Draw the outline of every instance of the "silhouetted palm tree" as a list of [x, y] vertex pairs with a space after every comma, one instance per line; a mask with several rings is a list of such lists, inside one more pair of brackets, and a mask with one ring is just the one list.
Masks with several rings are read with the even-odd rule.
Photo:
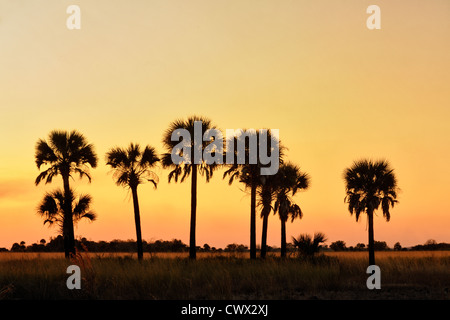
[[296, 238], [292, 237], [293, 244], [298, 250], [301, 255], [308, 257], [313, 257], [315, 253], [318, 253], [321, 247], [321, 243], [327, 242], [326, 235], [320, 232], [316, 232], [313, 239], [309, 234], [301, 234]]
[[63, 212], [65, 216], [64, 220], [63, 233], [65, 252], [66, 258], [75, 253], [74, 231], [73, 227], [72, 208], [72, 195], [69, 183], [69, 179], [75, 173], [79, 174], [80, 178], [87, 177], [90, 183], [91, 179], [88, 169], [88, 165], [95, 169], [97, 162], [97, 157], [92, 144], [88, 144], [84, 136], [75, 130], [70, 132], [55, 130], [50, 132], [48, 142], [42, 139], [38, 140], [35, 150], [35, 161], [39, 170], [43, 164], [49, 167], [39, 174], [35, 181], [36, 185], [45, 180], [45, 183], [50, 183], [55, 176], [61, 175], [63, 182], [63, 188], [65, 198]]
[[137, 241], [137, 252], [139, 261], [143, 259], [143, 249], [138, 198], [137, 191], [138, 185], [146, 181], [152, 182], [156, 189], [158, 178], [154, 172], [150, 171], [160, 160], [154, 148], [147, 145], [143, 151], [141, 149], [139, 145], [131, 143], [127, 149], [116, 147], [111, 149], [106, 155], [106, 164], [110, 166], [114, 171], [114, 176], [117, 186], [129, 187], [132, 193]]
[[[250, 204], [250, 259], [256, 259], [256, 194], [258, 185], [261, 183], [261, 176], [260, 172], [261, 166], [260, 162], [253, 164], [249, 162], [250, 155], [249, 144], [247, 141], [253, 139], [252, 135], [258, 136], [257, 130], [252, 132], [248, 132], [249, 137], [246, 138], [245, 151], [245, 164], [238, 164], [237, 159], [237, 137], [228, 137], [228, 139], [233, 139], [234, 150], [227, 150], [227, 152], [234, 152], [234, 159], [233, 164], [229, 164], [229, 168], [224, 172], [223, 177], [229, 176], [229, 185], [230, 185], [237, 180], [245, 185], [245, 187], [250, 189], [250, 195], [251, 199]], [[230, 144], [229, 140], [226, 144]]]
[[[257, 187], [257, 194], [259, 197], [258, 205], [261, 207], [261, 218], [263, 219], [261, 241], [261, 250], [260, 254], [261, 258], [265, 258], [267, 250], [268, 218], [272, 209], [273, 209], [272, 204], [276, 197], [276, 193], [278, 189], [279, 185], [279, 177], [277, 174], [278, 172], [272, 175], [265, 175], [261, 176], [261, 183]], [[268, 129], [268, 136], [266, 150], [272, 150], [276, 144], [279, 150], [278, 161], [279, 168], [283, 165], [284, 159], [283, 161], [285, 147], [280, 143], [279, 138], [272, 134], [273, 133]]]
[[278, 212], [281, 223], [281, 257], [286, 257], [286, 222], [290, 216], [292, 222], [297, 218], [302, 218], [303, 214], [301, 208], [293, 201], [292, 197], [296, 194], [298, 190], [306, 190], [309, 186], [309, 176], [305, 173], [301, 172], [299, 167], [290, 163], [284, 163], [279, 169], [278, 173], [276, 174], [277, 178], [277, 187], [274, 208], [274, 213]]
[[258, 204], [261, 208], [261, 217], [263, 220], [262, 227], [261, 242], [261, 246], [260, 257], [264, 259], [266, 257], [267, 249], [268, 218], [272, 209], [273, 209], [272, 204], [276, 197], [276, 176], [274, 175], [263, 177], [262, 185], [258, 186], [257, 192], [258, 198]]
[[356, 220], [358, 221], [360, 214], [366, 212], [368, 219], [368, 235], [369, 265], [375, 265], [374, 244], [374, 235], [373, 216], [374, 212], [381, 205], [383, 215], [388, 222], [390, 219], [390, 214], [389, 210], [397, 201], [397, 181], [393, 170], [387, 161], [383, 160], [374, 162], [370, 160], [361, 160], [355, 162], [351, 168], [347, 168], [344, 172], [344, 178], [346, 185], [346, 195], [345, 200], [348, 204], [348, 209], [351, 214], [355, 213]]
[[[170, 124], [163, 136], [162, 142], [168, 153], [162, 154], [162, 162], [164, 168], [172, 169], [168, 176], [169, 184], [173, 178], [177, 183], [180, 178], [180, 182], [184, 182], [187, 177], [191, 174], [191, 210], [190, 231], [189, 256], [192, 260], [196, 258], [196, 218], [197, 196], [197, 174], [204, 175], [208, 183], [213, 174], [213, 171], [221, 164], [215, 163], [207, 163], [204, 159], [198, 163], [192, 160], [195, 158], [193, 153], [197, 152], [203, 155], [209, 152], [212, 156], [216, 152], [220, 153], [222, 150], [211, 150], [207, 147], [211, 144], [212, 140], [203, 141], [203, 134], [210, 129], [216, 129], [208, 118], [194, 115], [185, 120], [181, 119], [176, 120]], [[172, 134], [180, 129], [185, 129], [191, 137], [190, 142], [186, 141], [172, 141]], [[180, 143], [190, 151], [189, 154], [185, 154], [180, 150], [179, 155], [185, 159], [179, 163], [174, 163], [172, 159], [172, 151], [179, 147]], [[202, 143], [197, 145], [194, 138], [195, 136], [194, 131], [196, 121], [202, 124], [197, 128], [201, 128], [201, 133]]]
[[[44, 218], [44, 224], [48, 223], [50, 226], [57, 225], [60, 229], [61, 235], [63, 232], [63, 227], [65, 224], [64, 206], [65, 197], [64, 192], [60, 189], [54, 190], [56, 191], [46, 193], [38, 208], [38, 214]], [[72, 215], [74, 224], [78, 223], [81, 219], [86, 219], [90, 221], [96, 220], [96, 214], [91, 210], [92, 198], [89, 194], [79, 195], [78, 200], [71, 189]]]
[[[234, 159], [233, 164], [229, 164], [227, 169], [224, 173], [223, 178], [229, 175], [229, 182], [230, 186], [236, 180], [244, 184], [246, 188], [250, 188], [251, 203], [250, 204], [250, 259], [256, 259], [256, 212], [258, 188], [261, 188], [266, 181], [271, 182], [274, 176], [261, 174], [261, 169], [270, 166], [271, 164], [262, 163], [260, 156], [260, 151], [263, 131], [267, 133], [267, 137], [265, 149], [270, 155], [277, 147], [278, 151], [278, 166], [282, 162], [282, 158], [284, 149], [281, 145], [277, 136], [274, 135], [271, 130], [243, 130], [233, 137], [228, 137], [227, 146], [227, 153], [232, 153]], [[267, 231], [267, 220], [270, 209], [263, 205], [262, 189], [260, 189], [260, 200], [259, 205], [263, 207], [261, 217], [263, 217], [263, 231], [261, 251], [263, 256], [265, 256]], [[245, 160], [238, 164], [238, 140], [245, 142], [245, 146], [244, 150], [245, 156]], [[264, 194], [269, 194], [268, 188], [264, 188]], [[266, 198], [264, 203], [270, 200]], [[231, 149], [230, 145], [233, 145], [233, 149]], [[253, 160], [249, 159], [253, 156]], [[255, 143], [250, 142], [255, 140]]]

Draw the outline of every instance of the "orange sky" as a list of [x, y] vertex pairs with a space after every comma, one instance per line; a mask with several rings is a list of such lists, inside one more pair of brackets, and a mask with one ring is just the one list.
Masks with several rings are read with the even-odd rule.
[[[10, 248], [13, 242], [25, 241], [29, 244], [56, 235], [56, 230], [47, 228], [36, 214], [36, 208], [45, 191], [61, 186], [60, 178], [46, 186], [33, 186], [39, 172], [34, 163], [34, 145], [54, 129], [79, 130], [94, 144], [100, 160], [98, 169], [92, 170], [93, 183], [76, 180], [71, 184], [80, 192], [89, 192], [99, 219], [93, 223], [80, 222], [75, 234], [93, 240], [134, 239], [135, 233], [131, 198], [126, 190], [115, 185], [104, 161], [105, 151], [114, 146], [126, 146], [131, 141], [151, 145], [163, 153], [161, 136], [171, 120], [196, 113], [208, 117], [222, 129], [253, 128], [279, 128], [281, 139], [288, 148], [288, 158], [311, 175], [311, 188], [295, 197], [304, 212], [304, 218], [287, 225], [288, 240], [299, 233], [323, 231], [330, 241], [343, 240], [349, 245], [367, 241], [366, 219], [357, 222], [347, 211], [342, 171], [361, 157], [387, 158], [395, 169], [402, 192], [388, 224], [379, 215], [375, 220], [375, 240], [385, 241], [391, 246], [398, 241], [404, 246], [419, 244], [431, 238], [439, 242], [450, 242], [450, 205], [447, 200], [450, 182], [450, 138], [448, 122], [450, 115], [450, 2], [443, 1], [279, 1], [269, 0], [76, 1], [81, 10], [81, 30], [68, 30], [66, 8], [75, 1], [18, 1], [0, 0], [0, 203], [0, 247]], [[238, 183], [229, 187], [219, 170], [208, 185], [200, 179], [198, 190], [197, 244], [223, 247], [230, 243], [249, 243], [249, 198]], [[167, 170], [156, 169], [161, 182], [156, 191], [148, 184], [139, 187], [143, 239], [148, 240], [177, 238], [189, 243], [190, 183], [167, 184]], [[366, 9], [372, 3], [381, 7], [381, 30], [368, 30]], [[280, 245], [280, 223], [278, 217], [270, 216], [268, 245]], [[260, 243], [261, 223], [258, 219], [257, 239]]]

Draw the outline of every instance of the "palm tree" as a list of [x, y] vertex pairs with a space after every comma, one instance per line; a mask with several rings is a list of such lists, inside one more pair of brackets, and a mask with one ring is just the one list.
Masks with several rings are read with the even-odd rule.
[[316, 232], [313, 239], [309, 234], [301, 234], [296, 238], [292, 237], [293, 244], [298, 250], [301, 255], [308, 257], [314, 257], [314, 254], [319, 252], [321, 247], [321, 243], [327, 242], [326, 235], [320, 232]]
[[[228, 169], [223, 173], [223, 180], [227, 176], [229, 176], [229, 185], [230, 185], [237, 180], [245, 185], [246, 188], [250, 188], [250, 259], [256, 259], [256, 194], [258, 185], [261, 183], [261, 177], [260, 173], [261, 165], [260, 163], [253, 164], [249, 162], [250, 155], [249, 144], [246, 143], [245, 148], [245, 156], [246, 162], [243, 164], [238, 164], [237, 159], [237, 144], [238, 137], [235, 136], [228, 139], [234, 139], [233, 144], [236, 148], [230, 151], [234, 153], [234, 159], [233, 164], [230, 164]], [[253, 139], [252, 135], [258, 136], [258, 131], [250, 132], [245, 130], [248, 134], [248, 140]], [[229, 141], [227, 141], [228, 145]]]
[[[201, 129], [201, 138], [208, 129], [216, 129], [208, 118], [194, 115], [185, 120], [179, 119], [172, 122], [164, 134], [162, 142], [165, 148], [168, 152], [162, 155], [162, 163], [164, 168], [172, 169], [168, 176], [169, 184], [173, 178], [177, 183], [180, 178], [180, 182], [184, 182], [187, 177], [191, 174], [191, 206], [190, 229], [189, 258], [196, 259], [196, 217], [197, 195], [197, 174], [204, 175], [208, 183], [213, 174], [213, 171], [221, 164], [215, 163], [208, 163], [204, 160], [194, 161], [190, 161], [196, 156], [192, 153], [198, 152], [203, 155], [211, 150], [207, 147], [213, 142], [212, 140], [204, 141], [199, 145], [195, 142], [196, 131], [195, 130], [196, 127]], [[190, 141], [177, 142], [172, 140], [172, 134], [181, 130], [185, 130], [191, 137]], [[185, 159], [176, 164], [172, 159], [172, 152], [178, 148], [181, 142], [187, 149], [189, 154], [183, 154], [183, 150], [179, 152], [180, 157]], [[215, 155], [215, 152], [220, 152], [220, 150], [211, 151], [211, 154]]]
[[[63, 233], [65, 222], [64, 208], [65, 206], [64, 202], [66, 198], [65, 199], [64, 190], [58, 189], [54, 191], [46, 193], [38, 208], [38, 214], [44, 218], [44, 224], [48, 223], [51, 226], [56, 225], [60, 228], [60, 232]], [[96, 220], [96, 214], [91, 210], [92, 198], [89, 194], [80, 195], [77, 200], [72, 189], [71, 191], [71, 199], [73, 210], [73, 223], [75, 224], [82, 219], [86, 219], [90, 221]], [[45, 240], [41, 240], [45, 245]]]
[[261, 245], [260, 257], [264, 259], [266, 257], [267, 247], [268, 220], [270, 213], [273, 208], [272, 203], [276, 198], [276, 181], [277, 177], [274, 175], [268, 176], [262, 178], [263, 182], [259, 187], [258, 185], [257, 194], [259, 199], [258, 204], [261, 208], [261, 217], [263, 220], [262, 226]]
[[286, 222], [290, 215], [292, 223], [297, 218], [301, 219], [303, 215], [301, 208], [295, 203], [292, 198], [298, 190], [304, 190], [308, 188], [310, 179], [306, 173], [301, 172], [299, 167], [290, 163], [285, 163], [280, 168], [277, 174], [277, 187], [274, 209], [274, 213], [278, 212], [281, 223], [281, 257], [286, 257]]
[[65, 257], [69, 258], [71, 254], [75, 254], [75, 245], [73, 225], [72, 198], [72, 194], [69, 183], [69, 178], [75, 173], [79, 174], [79, 178], [87, 177], [90, 183], [91, 179], [89, 172], [88, 166], [95, 168], [97, 165], [97, 157], [93, 145], [88, 143], [85, 137], [80, 133], [74, 130], [70, 132], [55, 130], [50, 132], [48, 142], [42, 139], [38, 140], [35, 150], [35, 162], [39, 170], [44, 165], [49, 167], [40, 173], [35, 181], [36, 186], [43, 180], [46, 184], [52, 182], [53, 178], [58, 175], [62, 176], [64, 197], [65, 198], [63, 210], [64, 218], [63, 234], [65, 253]]
[[[256, 212], [258, 188], [262, 188], [263, 183], [267, 180], [271, 182], [271, 175], [261, 175], [261, 169], [269, 165], [262, 163], [260, 157], [256, 157], [256, 161], [250, 161], [251, 153], [259, 155], [261, 145], [263, 130], [243, 130], [233, 137], [228, 137], [227, 145], [233, 145], [233, 149], [227, 146], [227, 151], [233, 154], [234, 161], [224, 173], [223, 178], [229, 175], [229, 183], [230, 185], [237, 180], [245, 185], [245, 187], [250, 189], [251, 202], [250, 205], [250, 259], [256, 259]], [[278, 138], [269, 130], [264, 130], [267, 132], [266, 149], [268, 151], [273, 152], [276, 146], [279, 152], [278, 159], [281, 163], [284, 149], [279, 142]], [[261, 248], [264, 256], [265, 254], [265, 245], [267, 234], [267, 218], [270, 211], [267, 212], [268, 207], [262, 212], [263, 222], [263, 231], [262, 242], [263, 244]], [[238, 163], [238, 140], [242, 140], [245, 144], [244, 152], [246, 160], [242, 163]], [[260, 190], [260, 201], [259, 205], [263, 206], [262, 199], [262, 190]], [[252, 150], [251, 141], [257, 141], [254, 145], [257, 148]], [[264, 194], [269, 193], [267, 187]]]
[[397, 202], [397, 181], [393, 170], [388, 162], [384, 160], [373, 162], [370, 160], [355, 161], [352, 167], [348, 168], [344, 171], [344, 178], [346, 186], [346, 195], [345, 200], [348, 204], [348, 209], [351, 214], [355, 214], [357, 222], [361, 213], [366, 212], [368, 219], [368, 237], [369, 265], [375, 265], [374, 244], [374, 234], [373, 217], [374, 211], [381, 207], [384, 217], [388, 222], [390, 219], [390, 213], [389, 209]]
[[[266, 255], [267, 249], [268, 218], [272, 209], [273, 209], [272, 204], [275, 201], [278, 188], [279, 188], [279, 177], [278, 173], [271, 175], [267, 175], [261, 176], [261, 183], [257, 187], [257, 194], [259, 197], [258, 205], [261, 207], [261, 218], [263, 219], [261, 241], [261, 249], [260, 256], [264, 259]], [[280, 168], [283, 164], [284, 160], [283, 161], [285, 147], [281, 143], [277, 137], [273, 135], [271, 131], [268, 131], [269, 137], [267, 140], [267, 150], [273, 150], [273, 146], [276, 144], [279, 150], [278, 160]]]
[[127, 149], [116, 147], [111, 149], [106, 155], [106, 163], [115, 171], [113, 176], [117, 185], [130, 188], [132, 193], [137, 241], [137, 248], [138, 260], [143, 260], [143, 249], [140, 219], [140, 214], [137, 191], [138, 185], [139, 185], [146, 181], [152, 182], [155, 188], [157, 187], [158, 178], [156, 174], [151, 170], [160, 160], [154, 148], [147, 145], [143, 151], [141, 149], [139, 144], [130, 143]]

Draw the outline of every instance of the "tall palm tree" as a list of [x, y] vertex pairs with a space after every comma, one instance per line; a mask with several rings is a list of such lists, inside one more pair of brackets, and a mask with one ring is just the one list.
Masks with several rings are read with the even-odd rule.
[[143, 260], [143, 249], [141, 229], [140, 218], [140, 213], [137, 190], [139, 185], [146, 181], [153, 183], [154, 187], [157, 188], [158, 179], [157, 175], [151, 170], [160, 160], [154, 148], [148, 145], [142, 151], [139, 144], [130, 143], [127, 149], [116, 147], [107, 152], [106, 157], [106, 164], [110, 166], [114, 171], [114, 177], [117, 185], [130, 188], [133, 200], [135, 222], [137, 241], [137, 248], [138, 260]]
[[261, 246], [260, 257], [264, 259], [266, 257], [267, 249], [267, 244], [268, 222], [268, 218], [273, 208], [272, 205], [273, 202], [276, 198], [276, 176], [272, 175], [272, 176], [263, 177], [262, 185], [258, 186], [257, 193], [259, 199], [258, 204], [261, 208], [261, 217], [263, 220], [262, 227], [261, 242]]
[[388, 162], [384, 160], [374, 162], [370, 160], [363, 159], [359, 161], [355, 161], [352, 167], [348, 168], [344, 171], [344, 178], [346, 186], [346, 195], [345, 200], [348, 204], [348, 209], [351, 214], [355, 214], [357, 222], [361, 213], [366, 212], [368, 219], [368, 239], [369, 265], [375, 265], [374, 242], [374, 224], [373, 217], [374, 211], [381, 207], [384, 217], [388, 222], [390, 219], [390, 208], [395, 206], [398, 190], [396, 177], [393, 170]]
[[[234, 159], [233, 163], [228, 165], [228, 169], [224, 173], [223, 178], [228, 176], [230, 185], [236, 180], [244, 184], [246, 188], [250, 189], [250, 257], [252, 259], [256, 259], [256, 217], [257, 195], [257, 191], [267, 179], [271, 180], [270, 176], [261, 174], [261, 169], [269, 165], [262, 163], [260, 157], [255, 157], [257, 161], [251, 161], [251, 152], [259, 156], [262, 136], [262, 130], [243, 130], [232, 137], [227, 137], [227, 153], [232, 153]], [[279, 142], [278, 138], [269, 130], [267, 130], [266, 150], [272, 152], [276, 145], [279, 153], [278, 160], [281, 161], [284, 149]], [[238, 139], [245, 143], [244, 151], [245, 157], [244, 163], [238, 163]], [[266, 217], [263, 231], [267, 231], [267, 217]], [[267, 205], [266, 209], [262, 215], [263, 220], [266, 215]], [[265, 243], [266, 236], [263, 235], [263, 242]], [[253, 148], [251, 141], [256, 141]], [[263, 245], [264, 249], [265, 251], [265, 245]], [[232, 144], [233, 148], [230, 147]]]
[[[249, 156], [250, 152], [249, 148], [249, 144], [246, 143], [245, 148], [245, 156], [246, 162], [243, 164], [238, 164], [237, 159], [237, 143], [238, 137], [234, 136], [227, 139], [233, 139], [234, 150], [227, 150], [227, 152], [234, 152], [234, 159], [233, 164], [230, 164], [228, 169], [224, 172], [223, 177], [229, 176], [228, 184], [230, 185], [237, 180], [245, 185], [245, 187], [250, 189], [250, 259], [256, 259], [256, 194], [258, 185], [261, 183], [261, 177], [260, 173], [261, 165], [260, 163], [252, 164], [249, 160]], [[249, 137], [248, 140], [253, 140], [252, 135], [258, 136], [257, 131], [248, 133]], [[230, 144], [229, 140], [226, 144]]]
[[[209, 152], [213, 154], [221, 150], [211, 150], [207, 147], [214, 141], [211, 140], [203, 141], [203, 135], [208, 129], [217, 129], [212, 123], [210, 119], [203, 117], [194, 115], [187, 118], [186, 120], [178, 119], [172, 122], [164, 133], [162, 141], [167, 153], [162, 155], [162, 161], [163, 167], [171, 170], [168, 176], [169, 184], [173, 178], [177, 183], [180, 178], [180, 182], [184, 182], [187, 177], [191, 174], [191, 207], [190, 228], [189, 257], [196, 260], [196, 218], [197, 196], [197, 174], [204, 175], [208, 183], [213, 174], [213, 171], [221, 164], [215, 163], [207, 163], [204, 159], [200, 161], [191, 161], [194, 157], [193, 153], [198, 152], [204, 155]], [[176, 164], [172, 159], [172, 152], [178, 148], [180, 143], [190, 151], [189, 154], [183, 154], [181, 150], [179, 155], [185, 159]], [[172, 140], [172, 134], [180, 129], [188, 132], [191, 138], [190, 141], [184, 141], [180, 142]], [[195, 128], [201, 128], [202, 143], [199, 145], [196, 143], [194, 138], [196, 134]], [[201, 122], [200, 126], [195, 124]]]
[[[264, 259], [266, 255], [267, 249], [268, 218], [272, 209], [273, 209], [272, 204], [275, 201], [278, 188], [279, 188], [279, 169], [276, 174], [270, 175], [265, 175], [261, 177], [261, 183], [257, 187], [257, 194], [259, 197], [258, 205], [261, 207], [261, 218], [263, 219], [262, 228], [261, 243], [261, 247], [260, 256]], [[280, 142], [278, 137], [274, 136], [270, 130], [268, 131], [269, 139], [267, 139], [267, 150], [271, 150], [275, 144], [278, 146], [279, 152], [278, 158], [279, 166], [280, 168], [284, 162], [284, 150], [286, 149]]]
[[308, 174], [301, 172], [299, 167], [290, 163], [284, 163], [279, 169], [277, 176], [277, 188], [274, 209], [274, 213], [278, 213], [281, 223], [281, 257], [286, 257], [286, 223], [290, 215], [292, 223], [297, 218], [301, 219], [303, 215], [301, 208], [293, 201], [292, 197], [296, 194], [298, 190], [304, 190], [308, 188], [310, 179]]
[[97, 157], [93, 145], [88, 143], [85, 137], [80, 133], [74, 130], [70, 132], [55, 130], [50, 132], [48, 140], [39, 139], [35, 148], [35, 162], [39, 170], [44, 165], [49, 167], [40, 173], [36, 179], [34, 184], [38, 185], [43, 180], [46, 184], [51, 183], [54, 177], [60, 175], [63, 181], [64, 203], [63, 212], [65, 217], [64, 220], [63, 233], [65, 253], [67, 259], [71, 254], [75, 254], [75, 246], [73, 222], [72, 201], [72, 194], [69, 183], [69, 180], [75, 172], [80, 178], [87, 177], [90, 183], [89, 166], [93, 168], [97, 167]]
[[[64, 211], [65, 203], [64, 205], [65, 198], [64, 191], [59, 189], [46, 193], [46, 194], [38, 207], [38, 214], [44, 218], [44, 224], [48, 223], [51, 226], [55, 225], [59, 227], [61, 233], [63, 233], [63, 229], [65, 224], [65, 218]], [[71, 199], [73, 210], [73, 223], [75, 224], [82, 219], [86, 219], [90, 221], [96, 220], [96, 213], [91, 210], [92, 198], [89, 194], [79, 195], [78, 200], [71, 189]]]

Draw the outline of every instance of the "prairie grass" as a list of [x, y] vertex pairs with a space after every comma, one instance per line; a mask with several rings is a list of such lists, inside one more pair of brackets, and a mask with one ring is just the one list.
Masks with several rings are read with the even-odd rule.
[[[207, 299], [307, 299], [312, 298], [335, 299], [450, 299], [450, 252], [376, 252], [376, 263], [381, 267], [382, 290], [368, 290], [366, 286], [368, 257], [366, 252], [349, 252], [327, 253], [312, 260], [296, 258], [281, 259], [274, 254], [263, 260], [249, 260], [247, 254], [221, 254], [199, 253], [197, 261], [190, 261], [185, 254], [172, 253], [145, 255], [142, 262], [137, 261], [135, 254], [83, 253], [71, 261], [67, 261], [61, 253], [0, 253], [0, 299]], [[66, 268], [71, 264], [77, 264], [81, 267], [82, 290], [69, 290], [66, 286], [67, 275]]]

